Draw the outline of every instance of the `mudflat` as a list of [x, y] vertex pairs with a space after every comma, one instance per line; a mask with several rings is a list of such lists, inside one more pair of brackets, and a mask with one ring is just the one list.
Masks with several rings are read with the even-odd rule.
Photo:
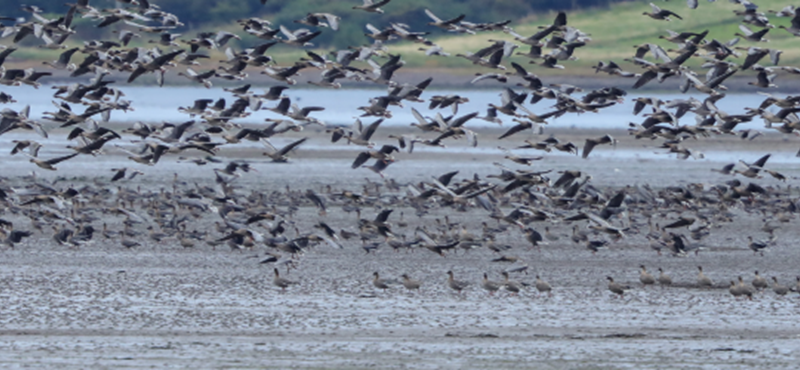
[[[798, 360], [800, 302], [795, 291], [781, 298], [768, 289], [754, 294], [752, 300], [736, 299], [728, 293], [729, 282], [740, 276], [749, 284], [755, 271], [793, 287], [800, 260], [796, 219], [779, 225], [776, 243], [761, 255], [748, 249], [747, 237], [766, 238], [761, 229], [767, 216], [734, 201], [726, 205], [733, 221], [713, 227], [698, 253], [677, 257], [665, 250], [660, 256], [648, 245], [646, 225], [630, 225], [625, 238], [609, 241], [608, 248], [595, 254], [570, 240], [573, 225], [585, 228], [586, 222], [543, 221], [528, 225], [543, 233], [545, 225], [557, 239], [533, 248], [516, 225], [497, 235], [494, 245], [511, 247], [498, 254], [485, 247], [450, 251], [441, 256], [421, 247], [396, 251], [384, 243], [367, 253], [358, 238], [340, 241], [342, 249], [322, 243], [295, 257], [295, 268], [279, 265], [280, 275], [300, 283], [284, 291], [272, 285], [273, 263], [259, 264], [269, 250], [263, 245], [235, 251], [224, 244], [214, 247], [199, 241], [191, 248], [182, 248], [176, 235], [157, 242], [146, 236], [153, 217], [140, 209], [145, 222], [134, 226], [141, 246], [124, 248], [117, 237], [106, 238], [98, 232], [91, 243], [73, 249], [54, 243], [52, 229], [34, 230], [28, 219], [7, 209], [1, 217], [35, 234], [14, 248], [0, 251], [0, 362], [10, 367], [68, 368], [185, 367], [210, 368], [688, 368], [795, 368]], [[247, 158], [259, 172], [244, 173], [235, 183], [240, 194], [314, 190], [329, 201], [325, 216], [307, 200], [299, 200], [286, 234], [314, 232], [319, 220], [337, 229], [357, 230], [358, 215], [344, 210], [329, 194], [350, 189], [378, 199], [361, 209], [361, 218], [372, 219], [383, 209], [394, 209], [388, 220], [394, 233], [412, 239], [417, 226], [433, 231], [453, 226], [480, 237], [485, 221], [490, 228], [501, 224], [476, 205], [461, 210], [435, 205], [421, 216], [404, 201], [406, 186], [458, 169], [457, 180], [500, 173], [494, 162], [525, 168], [503, 160], [503, 152], [457, 147], [445, 149], [421, 148], [410, 156], [401, 152], [385, 176], [400, 185], [394, 190], [368, 169], [349, 169], [357, 149], [328, 146], [322, 134], [298, 133], [311, 136], [308, 148], [300, 147], [289, 164], [266, 163], [255, 148], [220, 154], [221, 158]], [[745, 144], [734, 136], [697, 142], [696, 150], [707, 153], [706, 160], [675, 160], [645, 141], [636, 141], [617, 131], [618, 147], [598, 146], [588, 159], [550, 153], [529, 168], [536, 170], [576, 169], [592, 176], [591, 185], [618, 190], [626, 185], [648, 184], [654, 189], [698, 183], [710, 186], [733, 178], [709, 170], [722, 167], [729, 156], [751, 162], [769, 151], [782, 158], [769, 166], [789, 177], [786, 183], [770, 178], [748, 179], [770, 189], [795, 184], [800, 171], [792, 162], [796, 144], [770, 134]], [[37, 181], [48, 182], [61, 177], [54, 187], [135, 189], [144, 194], [214, 185], [212, 168], [222, 168], [225, 163], [198, 167], [166, 156], [156, 167], [138, 166], [146, 174], [120, 184], [108, 184], [111, 168], [134, 165], [110, 149], [104, 156], [81, 156], [61, 164], [57, 172], [37, 173]], [[480, 287], [483, 274], [502, 282], [501, 271], [527, 265], [527, 273], [511, 273], [512, 279], [533, 285], [536, 274], [553, 286], [552, 295], [538, 293], [531, 285], [517, 295], [502, 290], [491, 295]], [[3, 184], [18, 188], [30, 183], [31, 163], [3, 153]], [[419, 291], [408, 292], [399, 283], [384, 291], [372, 286], [372, 272], [394, 280], [404, 273], [423, 283]], [[208, 231], [210, 241], [225, 236], [214, 228], [221, 216], [211, 210], [187, 222], [187, 230]], [[655, 275], [660, 267], [673, 278], [672, 287], [644, 286], [639, 282], [639, 264]], [[121, 231], [124, 216], [96, 211], [93, 227]], [[459, 294], [446, 287], [447, 271], [472, 284]], [[631, 288], [619, 298], [606, 289], [606, 275]], [[482, 132], [480, 149], [503, 145], [494, 132]], [[697, 286], [697, 265], [715, 282], [711, 289]], [[555, 132], [564, 140], [582, 141], [592, 133]], [[673, 211], [653, 215], [662, 226], [683, 214]], [[86, 204], [90, 207], [119, 205], [112, 191], [103, 204]], [[513, 263], [491, 262], [502, 255], [520, 259]], [[265, 220], [252, 227], [266, 233], [270, 226]], [[276, 208], [287, 209], [292, 202], [288, 198]]]

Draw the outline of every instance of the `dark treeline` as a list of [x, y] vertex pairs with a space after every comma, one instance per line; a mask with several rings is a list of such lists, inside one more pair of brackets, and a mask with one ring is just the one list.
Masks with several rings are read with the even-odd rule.
[[[590, 7], [600, 7], [619, 0], [452, 0], [444, 1], [412, 0], [394, 1], [385, 6], [387, 14], [377, 17], [373, 14], [352, 10], [352, 6], [361, 4], [361, 0], [269, 0], [264, 6], [257, 0], [150, 0], [151, 4], [158, 5], [162, 10], [177, 15], [185, 25], [174, 32], [190, 32], [208, 27], [218, 28], [241, 18], [258, 17], [269, 20], [275, 24], [282, 24], [292, 29], [306, 26], [293, 24], [293, 20], [299, 19], [309, 12], [329, 12], [342, 17], [342, 27], [336, 34], [327, 32], [314, 40], [315, 45], [324, 47], [329, 46], [341, 47], [363, 43], [364, 24], [371, 23], [381, 29], [390, 22], [410, 24], [412, 30], [429, 31], [430, 27], [426, 25], [430, 20], [424, 15], [423, 9], [428, 8], [444, 20], [464, 14], [469, 22], [489, 22], [507, 20], [517, 20], [544, 12]], [[46, 15], [54, 18], [66, 11], [69, 0], [26, 0], [27, 4], [40, 6]], [[3, 11], [2, 16], [25, 17], [29, 15], [19, 9], [20, 1], [0, 0], [0, 7]], [[98, 9], [129, 6], [112, 0], [90, 0], [90, 5]], [[89, 31], [88, 37], [110, 37], [109, 30], [100, 30]], [[84, 20], [90, 24], [92, 20]]]

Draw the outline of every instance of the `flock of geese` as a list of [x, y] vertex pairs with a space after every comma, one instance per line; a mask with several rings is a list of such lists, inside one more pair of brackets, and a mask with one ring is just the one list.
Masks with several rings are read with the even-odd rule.
[[[732, 178], [716, 185], [696, 183], [655, 188], [648, 185], [598, 188], [592, 185], [590, 174], [577, 170], [523, 170], [543, 157], [516, 153], [562, 151], [586, 158], [595, 150], [618, 142], [610, 135], [586, 138], [582, 147], [551, 136], [541, 141], [533, 139], [553, 117], [599, 111], [622, 102], [629, 93], [654, 81], [681, 80], [681, 92], [696, 90], [707, 97], [665, 101], [647, 96], [635, 97], [634, 116], [646, 112], [641, 123], [630, 123], [629, 133], [637, 139], [663, 140], [661, 148], [684, 159], [704, 155], [687, 147], [687, 142], [731, 133], [753, 141], [761, 132], [736, 127], [762, 118], [766, 128], [793, 135], [800, 127], [800, 96], [781, 97], [761, 92], [756, 107], [727, 113], [716, 106], [725, 96], [725, 80], [735, 75], [753, 74], [756, 88], [771, 88], [778, 74], [800, 74], [799, 67], [778, 66], [781, 50], [758, 46], [774, 28], [771, 17], [790, 17], [792, 26], [779, 28], [800, 37], [800, 11], [790, 6], [769, 15], [747, 0], [738, 0], [742, 35], [710, 35], [707, 30], [687, 30], [659, 36], [677, 48], [667, 50], [654, 43], [636, 45], [629, 59], [597, 63], [593, 71], [613, 75], [615, 85], [630, 81], [630, 88], [609, 87], [587, 91], [572, 85], [545, 82], [525, 67], [566, 69], [591, 42], [591, 36], [568, 24], [565, 12], [530, 36], [516, 33], [507, 21], [475, 24], [462, 15], [445, 20], [426, 9], [430, 30], [413, 30], [406, 24], [365, 25], [370, 43], [324, 54], [307, 49], [321, 32], [337, 32], [341, 18], [331, 13], [310, 13], [295, 23], [310, 27], [293, 29], [257, 17], [236, 20], [243, 32], [202, 32], [193, 37], [174, 32], [185, 25], [174, 15], [147, 0], [119, 0], [121, 7], [97, 10], [88, 0], [78, 0], [61, 16], [50, 20], [38, 6], [21, 6], [30, 16], [24, 21], [0, 16], [2, 39], [11, 41], [0, 53], [0, 84], [11, 88], [25, 84], [39, 88], [57, 69], [77, 82], [53, 87], [55, 110], [35, 119], [28, 108], [1, 110], [0, 135], [16, 130], [32, 130], [46, 140], [54, 127], [68, 128], [69, 154], [50, 158], [38, 156], [42, 148], [52, 148], [32, 139], [14, 140], [10, 155], [26, 155], [38, 168], [54, 171], [67, 160], [123, 151], [132, 162], [130, 167], [113, 169], [108, 182], [71, 185], [62, 180], [50, 183], [33, 175], [19, 179], [0, 178], [0, 242], [12, 248], [37, 235], [50, 235], [56, 243], [75, 248], [100, 240], [115, 240], [128, 249], [172, 239], [184, 247], [228, 245], [233, 249], [267, 248], [262, 264], [274, 264], [274, 285], [284, 290], [298, 283], [280, 275], [279, 266], [290, 270], [316, 244], [339, 248], [358, 245], [368, 254], [384, 247], [399, 251], [429, 251], [442, 257], [485, 247], [501, 256], [492, 261], [513, 264], [502, 272], [503, 280], [493, 281], [485, 274], [480, 286], [491, 294], [502, 289], [515, 294], [529, 286], [549, 295], [552, 287], [537, 275], [534, 283], [513, 280], [509, 274], [527, 273], [528, 265], [511, 253], [518, 250], [583, 246], [592, 254], [625, 240], [682, 257], [716, 246], [707, 242], [708, 235], [738, 229], [746, 216], [762, 220], [761, 235], [738, 247], [760, 254], [777, 243], [779, 230], [790, 228], [800, 205], [791, 186], [768, 186], [757, 183], [765, 174], [785, 182], [788, 177], [766, 166], [770, 153], [749, 163], [744, 160], [713, 170]], [[277, 189], [242, 186], [236, 181], [257, 171], [254, 161], [224, 160], [217, 155], [244, 141], [261, 142], [264, 156], [283, 163], [310, 138], [299, 138], [280, 148], [270, 140], [309, 127], [325, 128], [333, 145], [363, 146], [350, 167], [371, 169], [383, 179], [351, 188]], [[479, 137], [468, 125], [474, 120], [511, 125], [499, 140], [530, 134], [494, 165], [496, 172], [457, 179], [458, 170], [418, 183], [401, 183], [384, 174], [401, 150], [413, 155], [415, 146], [442, 146], [459, 139], [477, 147]], [[483, 69], [471, 82], [504, 84], [517, 79], [516, 87], [503, 87], [498, 101], [488, 102], [484, 112], [458, 113], [466, 97], [425, 93], [433, 77], [411, 84], [394, 81], [405, 62], [390, 50], [393, 40], [415, 43], [430, 58], [461, 58]], [[242, 86], [225, 88], [231, 99], [199, 99], [177, 109], [190, 119], [183, 123], [139, 123], [118, 132], [107, 126], [113, 112], [133, 110], [136, 104], [125, 98], [124, 85], [136, 81], [163, 85], [165, 73], [175, 73], [202, 87], [213, 88], [213, 81], [231, 81]], [[354, 125], [329, 124], [313, 116], [322, 106], [300, 106], [282, 93], [297, 86], [300, 72], [320, 73], [310, 84], [338, 90], [347, 82], [374, 83], [387, 91], [365, 103]], [[177, 176], [158, 191], [120, 185], [170, 157], [180, 162], [213, 166], [213, 185], [188, 184]], [[436, 27], [445, 34], [496, 32], [497, 37], [480, 50], [452, 56], [428, 37]], [[5, 69], [22, 42], [46, 49], [64, 49], [57, 60], [42, 62], [43, 68]], [[416, 119], [407, 133], [386, 136], [377, 144], [381, 123], [392, 118], [392, 109], [405, 109], [404, 104], [427, 103], [427, 116], [420, 106], [409, 108]], [[72, 48], [67, 41], [78, 32], [72, 21], [77, 17], [94, 21], [82, 27], [115, 28], [115, 40], [88, 40]], [[266, 53], [277, 44], [304, 49], [306, 56], [295, 61], [277, 61]], [[400, 280], [386, 279], [374, 272], [373, 287], [384, 290], [397, 283], [416, 291], [425, 284], [404, 274]], [[757, 273], [751, 288], [740, 278], [729, 286], [732, 295], [752, 297], [754, 289], [766, 289], [768, 282]], [[261, 93], [251, 90], [247, 73], [261, 73], [278, 83]], [[365, 1], [351, 9], [381, 14], [392, 9], [391, 0]], [[679, 23], [682, 16], [651, 3], [648, 18]], [[356, 216], [354, 223], [331, 226], [325, 216], [334, 208]], [[451, 222], [447, 214], [470, 212], [483, 226], [479, 234], [466, 223]], [[640, 283], [670, 285], [673, 280], [662, 271], [655, 278], [642, 265]], [[239, 123], [252, 114], [266, 109], [274, 114], [264, 125]], [[448, 271], [447, 287], [459, 293], [471, 285]], [[423, 218], [435, 212], [446, 216], [426, 219], [412, 230], [404, 212]], [[298, 219], [298, 211], [309, 207], [318, 211], [318, 220]], [[627, 288], [608, 277], [608, 290], [622, 296]], [[11, 90], [0, 92], [0, 104], [17, 104]], [[703, 61], [704, 75], [685, 65], [688, 60]], [[209, 51], [223, 51], [225, 58], [214, 66]], [[715, 286], [701, 271], [696, 287]], [[774, 278], [773, 290], [782, 296], [789, 291]], [[694, 125], [678, 122], [689, 113], [694, 115]], [[361, 215], [375, 209], [375, 218]], [[391, 221], [395, 208], [404, 210]]]

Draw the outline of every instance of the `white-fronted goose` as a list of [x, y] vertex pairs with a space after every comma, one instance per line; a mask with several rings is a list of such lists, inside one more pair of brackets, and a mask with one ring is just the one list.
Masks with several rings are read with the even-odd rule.
[[668, 286], [672, 284], [672, 280], [670, 276], [663, 272], [662, 268], [658, 268], [659, 274], [658, 281], [660, 285], [664, 286]]
[[647, 271], [644, 265], [640, 265], [641, 270], [639, 279], [641, 283], [645, 286], [655, 284], [656, 280], [654, 276], [648, 272]]
[[643, 15], [646, 15], [655, 20], [660, 20], [671, 21], [670, 17], [673, 16], [679, 19], [683, 20], [679, 15], [671, 11], [664, 9], [659, 8], [659, 7], [652, 3], [650, 3], [652, 10], [651, 12], [643, 12]]
[[377, 2], [373, 2], [373, 0], [363, 0], [363, 4], [359, 6], [353, 6], [352, 9], [365, 10], [363, 11], [369, 12], [383, 14], [384, 12], [380, 7], [389, 3], [392, 0], [381, 0]]
[[541, 279], [539, 275], [536, 275], [535, 287], [539, 293], [543, 293], [547, 292], [548, 296], [552, 296], [552, 291], [551, 293], [552, 288], [550, 284], [545, 281]]
[[489, 292], [489, 295], [493, 295], [497, 290], [499, 290], [502, 285], [501, 283], [494, 281], [488, 279], [488, 277], [487, 273], [483, 273], [483, 279], [481, 285], [481, 287], [485, 290]]
[[773, 287], [772, 286], [774, 292], [778, 295], [783, 296], [789, 293], [789, 289], [787, 286], [779, 284], [777, 277], [772, 276], [772, 278], [774, 282]]
[[274, 272], [273, 285], [280, 287], [285, 293], [286, 288], [291, 286], [292, 285], [296, 285], [300, 283], [298, 282], [289, 280], [289, 279], [284, 278], [280, 277], [279, 273], [278, 268], [274, 268]]
[[448, 278], [447, 283], [449, 288], [454, 290], [458, 292], [459, 293], [464, 289], [470, 285], [470, 283], [468, 282], [456, 280], [454, 279], [454, 275], [452, 271], [448, 271], [447, 274], [448, 274]]
[[395, 280], [387, 279], [381, 279], [378, 272], [374, 272], [373, 275], [373, 280], [372, 282], [373, 286], [379, 289], [385, 290], [390, 288], [391, 284], [393, 284], [397, 282]]
[[403, 285], [406, 289], [411, 290], [419, 290], [422, 284], [422, 282], [418, 280], [412, 279], [410, 278], [408, 274], [403, 274], [401, 276], [403, 280]]
[[768, 288], [768, 283], [766, 279], [762, 276], [760, 275], [758, 271], [755, 271], [755, 276], [752, 282], [751, 283], [756, 290], [762, 290]]
[[513, 294], [517, 294], [522, 290], [523, 286], [524, 285], [519, 282], [509, 279], [509, 273], [503, 270], [502, 275], [503, 275], [505, 279], [503, 283], [502, 282], [502, 287]]
[[713, 283], [711, 279], [704, 274], [701, 266], [698, 266], [698, 275], [697, 282], [700, 287], [712, 287]]
[[609, 281], [607, 286], [609, 291], [620, 297], [624, 296], [625, 289], [630, 289], [627, 287], [623, 286], [620, 284], [614, 281], [615, 280], [611, 277], [609, 275], [606, 279]]
[[744, 295], [748, 297], [748, 299], [752, 300], [753, 290], [752, 288], [747, 286], [744, 282], [742, 277], [740, 276], [739, 275], [738, 280], [739, 282], [737, 286], [741, 295]]

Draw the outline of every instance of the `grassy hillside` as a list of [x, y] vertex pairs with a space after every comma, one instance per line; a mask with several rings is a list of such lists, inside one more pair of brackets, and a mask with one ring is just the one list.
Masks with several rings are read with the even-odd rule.
[[[568, 24], [590, 34], [593, 40], [586, 46], [575, 51], [579, 60], [562, 62], [568, 68], [561, 72], [531, 65], [529, 69], [533, 72], [542, 74], [559, 73], [594, 73], [589, 67], [601, 60], [613, 60], [624, 67], [634, 71], [638, 68], [621, 60], [633, 56], [634, 45], [644, 43], [654, 43], [668, 49], [676, 46], [657, 37], [668, 34], [665, 30], [702, 32], [706, 29], [710, 31], [707, 39], [714, 38], [723, 42], [734, 38], [742, 19], [732, 12], [742, 6], [725, 1], [710, 3], [701, 0], [699, 8], [694, 10], [688, 9], [683, 1], [656, 2], [657, 6], [677, 12], [684, 20], [656, 21], [641, 14], [650, 11], [649, 0], [615, 4], [609, 9], [591, 9], [568, 13]], [[800, 65], [800, 40], [776, 26], [790, 24], [790, 19], [769, 15], [770, 22], [777, 27], [769, 32], [766, 37], [771, 42], [757, 44], [742, 40], [737, 46], [756, 46], [782, 49], [784, 52], [781, 57], [781, 65]], [[475, 51], [487, 45], [490, 39], [514, 40], [510, 35], [499, 32], [490, 34], [445, 36], [431, 38], [451, 54]], [[393, 52], [402, 54], [411, 66], [418, 65], [430, 67], [448, 66], [469, 68], [470, 63], [462, 59], [443, 61], [439, 58], [432, 60], [418, 57], [417, 45], [402, 44], [391, 47]], [[549, 24], [556, 15], [547, 13], [533, 19], [512, 23], [514, 31], [527, 37], [538, 31], [538, 26]], [[757, 2], [765, 13], [768, 9], [780, 10], [787, 4], [785, 0], [764, 0]], [[511, 59], [528, 63], [524, 57], [515, 57]], [[695, 67], [698, 62], [688, 63]], [[759, 30], [751, 25], [753, 31]]]
[[[529, 64], [527, 58], [516, 56], [511, 58], [535, 73], [542, 75], [568, 75], [595, 74], [590, 67], [601, 60], [613, 60], [630, 71], [638, 72], [639, 68], [622, 60], [632, 56], [634, 45], [645, 43], [656, 43], [667, 49], [676, 46], [657, 37], [666, 34], [667, 29], [678, 32], [691, 31], [695, 32], [710, 31], [707, 39], [714, 38], [723, 42], [733, 38], [742, 19], [732, 11], [743, 7], [722, 0], [712, 3], [701, 0], [699, 8], [694, 10], [687, 9], [684, 1], [656, 1], [657, 5], [678, 13], [684, 19], [669, 22], [653, 20], [641, 14], [650, 11], [649, 1], [636, 1], [617, 3], [609, 8], [580, 10], [568, 13], [568, 24], [590, 34], [593, 40], [586, 46], [575, 51], [579, 60], [560, 62], [567, 67], [564, 71], [548, 69]], [[387, 44], [392, 54], [401, 53], [408, 69], [429, 69], [446, 70], [450, 73], [467, 74], [488, 70], [473, 65], [462, 58], [426, 57], [423, 52], [418, 50], [422, 45], [405, 42], [391, 42]], [[513, 36], [502, 32], [482, 33], [477, 35], [449, 34], [437, 28], [429, 26], [415, 31], [430, 31], [429, 38], [454, 56], [458, 53], [473, 52], [488, 45], [490, 40], [497, 39], [513, 41]], [[770, 15], [770, 20], [775, 26], [766, 36], [771, 42], [757, 44], [742, 40], [737, 46], [756, 46], [783, 49], [780, 65], [800, 66], [800, 39], [777, 27], [790, 24], [790, 18], [780, 18]], [[40, 65], [41, 60], [55, 60], [60, 52], [27, 47], [16, 52], [10, 62], [31, 66]], [[511, 23], [513, 30], [525, 37], [539, 31], [538, 27], [551, 23], [556, 13], [544, 13]], [[304, 55], [304, 51], [297, 48], [278, 46], [268, 51], [280, 65], [288, 65]], [[759, 0], [760, 11], [779, 10], [787, 4], [785, 0]], [[250, 37], [246, 37], [241, 43], [231, 43], [238, 49], [264, 42]], [[155, 35], [144, 35], [130, 46], [153, 47], [146, 40], [155, 39]], [[380, 27], [387, 25], [389, 20], [377, 14], [371, 23]], [[244, 34], [236, 24], [232, 22], [228, 26], [214, 28]], [[213, 51], [211, 60], [224, 59], [221, 51]], [[82, 40], [70, 38], [69, 45], [81, 46]], [[92, 27], [92, 23], [81, 20], [81, 27]], [[689, 65], [696, 68], [700, 60], [690, 60]], [[194, 36], [194, 32], [185, 32], [183, 38], [187, 39]], [[528, 47], [517, 42], [521, 47], [517, 50], [527, 52]], [[325, 53], [332, 50], [311, 49], [318, 53]], [[364, 36], [363, 45], [371, 42]], [[440, 14], [444, 19], [452, 14]], [[290, 28], [295, 29], [297, 24], [289, 24]], [[502, 63], [510, 67], [507, 59]], [[27, 40], [33, 45], [38, 41]]]

